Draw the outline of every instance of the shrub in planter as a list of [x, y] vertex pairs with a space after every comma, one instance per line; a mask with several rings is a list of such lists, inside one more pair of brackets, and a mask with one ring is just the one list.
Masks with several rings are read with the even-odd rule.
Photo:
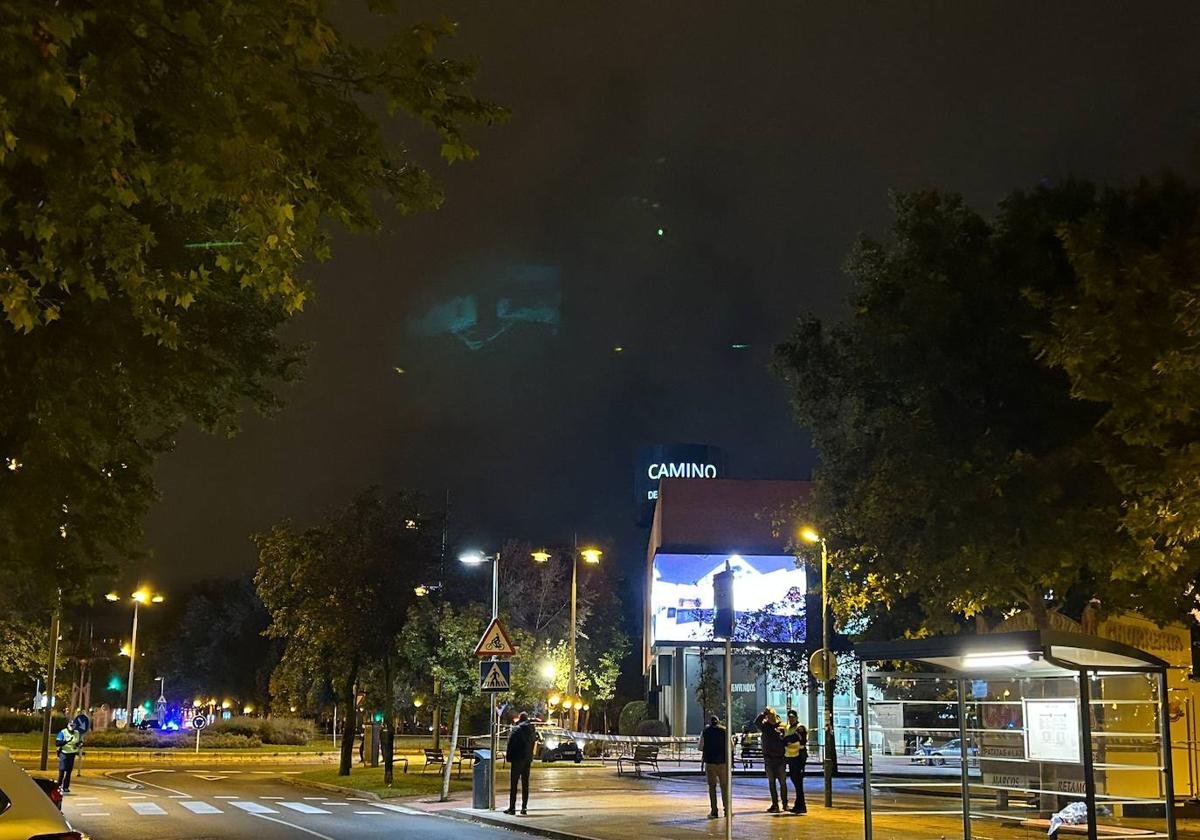
[[[0, 733], [9, 734], [24, 733], [40, 731], [42, 727], [42, 716], [38, 714], [23, 714], [6, 712], [0, 715]], [[52, 718], [52, 732], [56, 733], [66, 726], [66, 717], [55, 713]]]
[[656, 719], [644, 720], [638, 723], [635, 734], [639, 736], [666, 737], [670, 734], [666, 722]]
[[306, 745], [315, 737], [316, 731], [313, 722], [307, 719], [295, 718], [273, 717], [268, 719], [261, 720], [258, 734], [264, 744], [281, 745]]
[[619, 734], [628, 736], [635, 734], [639, 723], [647, 718], [647, 702], [638, 700], [627, 703], [622, 709], [619, 717], [618, 730]]

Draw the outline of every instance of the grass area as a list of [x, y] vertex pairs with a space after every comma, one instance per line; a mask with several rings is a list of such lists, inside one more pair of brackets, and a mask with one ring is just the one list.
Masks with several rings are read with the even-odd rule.
[[[329, 738], [315, 740], [307, 745], [264, 745], [257, 747], [239, 749], [238, 751], [259, 754], [335, 752], [336, 750]], [[21, 750], [39, 750], [41, 745], [41, 732], [0, 734], [0, 746]], [[85, 747], [88, 751], [102, 752], [108, 749], [125, 750], [153, 749], [145, 747], [116, 747], [112, 748], [88, 746], [85, 736]], [[205, 750], [205, 737], [202, 732], [200, 743], [201, 751]], [[51, 753], [55, 749], [52, 736], [50, 747]], [[188, 745], [194, 745], [194, 740], [190, 740]]]
[[[402, 773], [398, 765], [394, 775], [393, 787], [386, 787], [383, 782], [383, 767], [353, 767], [350, 776], [339, 776], [336, 768], [325, 768], [303, 773], [295, 778], [340, 786], [373, 793], [384, 798], [441, 794], [441, 774], [412, 772], [407, 774]], [[471, 790], [471, 781], [467, 778], [459, 779], [451, 776], [450, 791]]]

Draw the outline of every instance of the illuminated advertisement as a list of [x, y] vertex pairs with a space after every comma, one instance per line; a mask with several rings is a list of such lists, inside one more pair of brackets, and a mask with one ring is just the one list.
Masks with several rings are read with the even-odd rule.
[[1033, 699], [1027, 698], [1023, 700], [1027, 759], [1071, 763], [1079, 763], [1081, 759], [1078, 700], [1074, 698], [1041, 698]]
[[806, 589], [805, 573], [792, 555], [760, 556], [679, 554], [658, 554], [654, 560], [651, 600], [651, 643], [702, 641], [711, 639], [714, 608], [713, 576], [725, 569], [727, 559], [734, 572], [734, 601], [737, 619], [735, 638], [740, 641], [785, 642], [804, 642], [804, 597]]

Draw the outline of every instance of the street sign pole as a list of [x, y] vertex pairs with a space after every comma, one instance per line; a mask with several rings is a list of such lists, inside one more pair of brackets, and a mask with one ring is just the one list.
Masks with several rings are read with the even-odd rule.
[[[498, 743], [498, 710], [496, 693], [492, 692], [490, 696], [490, 710], [491, 732], [489, 804], [489, 810], [496, 811], [496, 778]], [[499, 568], [500, 554], [498, 550], [493, 559], [493, 621], [498, 621], [499, 581]], [[497, 658], [493, 656], [493, 662]]]
[[732, 732], [732, 637], [734, 633], [736, 618], [733, 590], [733, 571], [727, 558], [725, 571], [714, 576], [714, 638], [725, 637], [724, 682], [727, 756], [723, 803], [725, 814], [725, 840], [732, 840], [733, 814], [732, 802], [733, 764], [734, 760]]

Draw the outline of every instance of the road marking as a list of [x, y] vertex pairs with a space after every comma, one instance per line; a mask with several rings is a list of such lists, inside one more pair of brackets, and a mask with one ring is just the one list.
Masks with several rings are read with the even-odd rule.
[[374, 807], [396, 812], [412, 816], [422, 816], [427, 815], [423, 811], [402, 806], [386, 803], [378, 803], [373, 803]]
[[305, 827], [276, 818], [259, 814], [254, 814], [259, 818], [289, 827], [314, 836], [324, 840], [334, 840], [336, 839]]
[[240, 797], [236, 795], [217, 795], [212, 798], [218, 799], [222, 799], [229, 800], [237, 799]]
[[374, 801], [373, 800], [362, 798], [348, 797], [348, 801], [353, 801], [370, 803]]
[[129, 806], [140, 816], [165, 815], [167, 813], [162, 807], [155, 803], [149, 802], [129, 802]]
[[326, 801], [322, 803], [325, 806], [349, 806], [349, 802], [338, 802]]
[[[178, 790], [153, 783], [143, 779], [138, 779], [137, 782], [141, 784], [148, 785], [172, 794], [177, 794], [183, 798], [191, 798], [190, 795]], [[127, 777], [131, 781], [135, 781], [134, 777], [147, 774], [166, 772], [174, 772], [167, 770], [147, 770], [129, 773], [128, 772]]]
[[281, 771], [279, 775], [299, 775], [304, 771]]
[[277, 814], [279, 812], [257, 802], [235, 800], [228, 803], [242, 810], [252, 814]]
[[232, 770], [224, 770], [220, 771], [217, 771], [225, 775], [241, 774], [244, 771]]
[[330, 812], [321, 808], [316, 807], [303, 802], [294, 802], [284, 801], [279, 803], [283, 807], [285, 807], [297, 812], [307, 814], [329, 814]]
[[216, 775], [205, 775], [193, 774], [195, 778], [208, 781], [216, 781], [223, 780], [226, 778], [224, 776]]
[[252, 774], [259, 775], [274, 775], [276, 771], [251, 771]]
[[281, 800], [285, 798], [281, 796], [260, 796], [259, 799], [270, 800]]
[[185, 801], [178, 803], [194, 814], [220, 814], [225, 812], [208, 803], [200, 801]]
[[132, 794], [128, 795], [123, 795], [121, 798], [125, 800], [140, 799], [146, 798], [151, 795], [143, 794]]
[[80, 815], [82, 817], [91, 817], [106, 816], [110, 816], [110, 812], [81, 812]]
[[315, 796], [310, 797], [304, 797], [305, 800], [310, 801], [317, 801], [324, 800], [326, 797]]
[[357, 815], [373, 815], [384, 816], [385, 814], [379, 811], [354, 811], [353, 813]]

